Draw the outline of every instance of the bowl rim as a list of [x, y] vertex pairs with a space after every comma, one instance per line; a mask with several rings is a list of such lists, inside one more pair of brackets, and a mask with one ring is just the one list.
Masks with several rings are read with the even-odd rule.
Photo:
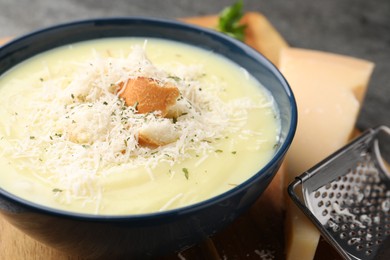
[[79, 26], [83, 25], [96, 26], [101, 23], [113, 23], [117, 24], [121, 22], [129, 21], [155, 24], [189, 30], [198, 33], [205, 34], [227, 44], [229, 44], [243, 51], [259, 63], [266, 67], [281, 84], [288, 98], [291, 111], [290, 123], [287, 134], [271, 159], [249, 178], [238, 185], [222, 193], [202, 201], [185, 206], [159, 212], [144, 213], [136, 214], [101, 214], [83, 213], [54, 208], [24, 199], [0, 187], [0, 195], [6, 198], [32, 210], [45, 213], [54, 216], [73, 219], [100, 221], [104, 222], [109, 221], [126, 221], [151, 220], [163, 217], [172, 217], [184, 215], [206, 208], [223, 200], [227, 196], [232, 196], [244, 190], [256, 179], [270, 168], [277, 164], [278, 160], [283, 157], [291, 144], [296, 131], [298, 118], [297, 105], [293, 92], [287, 81], [275, 65], [260, 53], [248, 45], [231, 37], [212, 29], [186, 23], [179, 20], [137, 16], [131, 16], [127, 17], [111, 17], [86, 19], [67, 22], [47, 27], [25, 34], [6, 43], [0, 47], [0, 52], [17, 43], [22, 42], [36, 36], [57, 30], [62, 28]]

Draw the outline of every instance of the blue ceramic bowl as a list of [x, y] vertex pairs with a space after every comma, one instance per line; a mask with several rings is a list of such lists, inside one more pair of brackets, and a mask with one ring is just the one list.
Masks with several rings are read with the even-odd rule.
[[0, 188], [0, 213], [12, 224], [24, 232], [47, 245], [69, 253], [91, 258], [103, 258], [134, 257], [143, 258], [181, 250], [190, 246], [215, 233], [230, 223], [253, 204], [266, 188], [276, 173], [291, 142], [296, 129], [297, 115], [295, 100], [288, 84], [278, 70], [265, 58], [253, 49], [238, 41], [214, 31], [173, 21], [139, 18], [116, 18], [81, 21], [53, 27], [33, 33], [15, 40], [0, 48], [0, 75], [20, 62], [37, 54], [56, 47], [76, 42], [98, 38], [127, 36], [154, 37], [174, 40], [203, 48], [222, 55], [232, 60], [244, 68], [264, 85], [272, 93], [280, 111], [281, 124], [280, 143], [273, 158], [252, 177], [240, 185], [220, 195], [194, 205], [165, 212], [140, 215], [114, 216], [99, 216], [66, 212], [45, 207], [22, 199]]

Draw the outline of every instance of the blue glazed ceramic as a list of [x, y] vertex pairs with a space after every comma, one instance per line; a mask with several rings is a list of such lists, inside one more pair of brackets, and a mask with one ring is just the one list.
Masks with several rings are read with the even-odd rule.
[[281, 119], [280, 143], [272, 160], [256, 174], [245, 182], [229, 191], [218, 196], [194, 205], [165, 212], [132, 216], [100, 216], [72, 213], [49, 208], [23, 200], [5, 191], [0, 188], [0, 214], [16, 227], [36, 239], [50, 246], [68, 253], [90, 258], [118, 258], [127, 257], [146, 258], [182, 250], [217, 232], [230, 223], [251, 206], [266, 188], [276, 173], [287, 150], [292, 141], [296, 129], [297, 115], [295, 100], [288, 84], [280, 73], [267, 59], [251, 48], [240, 42], [219, 33], [174, 21], [140, 18], [114, 18], [82, 21], [56, 26], [33, 33], [15, 40], [0, 48], [0, 75], [18, 63], [41, 52], [60, 46], [76, 42], [98, 38], [127, 36], [154, 37], [179, 41], [207, 49], [220, 54], [232, 60], [244, 68], [264, 85], [272, 93], [280, 111]]

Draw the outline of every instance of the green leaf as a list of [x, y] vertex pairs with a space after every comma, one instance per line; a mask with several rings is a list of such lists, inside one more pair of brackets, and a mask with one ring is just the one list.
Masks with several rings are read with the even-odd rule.
[[230, 6], [223, 9], [221, 12], [219, 17], [218, 30], [230, 36], [242, 41], [244, 40], [244, 37], [245, 25], [240, 24], [240, 21], [243, 15], [243, 0], [238, 0], [237, 2]]
[[185, 176], [188, 181], [189, 178], [189, 173], [187, 168], [182, 168], [182, 172], [183, 171]]

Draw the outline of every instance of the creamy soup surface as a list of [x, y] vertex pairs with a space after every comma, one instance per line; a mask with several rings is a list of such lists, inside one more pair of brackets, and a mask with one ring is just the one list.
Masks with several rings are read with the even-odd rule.
[[[242, 68], [224, 58], [209, 51], [170, 41], [155, 39], [125, 38], [108, 39], [88, 41], [58, 48], [31, 58], [0, 76], [0, 170], [0, 187], [29, 201], [63, 210], [83, 213], [107, 215], [136, 214], [168, 210], [192, 204], [225, 192], [251, 177], [271, 159], [278, 143], [279, 129], [278, 111], [270, 94]], [[158, 87], [172, 86], [179, 91], [174, 104], [170, 104], [166, 113], [156, 110], [140, 114], [142, 103], [127, 104], [121, 93], [129, 86], [128, 81], [146, 78]], [[140, 142], [141, 135], [161, 141], [162, 144], [145, 145]]]

